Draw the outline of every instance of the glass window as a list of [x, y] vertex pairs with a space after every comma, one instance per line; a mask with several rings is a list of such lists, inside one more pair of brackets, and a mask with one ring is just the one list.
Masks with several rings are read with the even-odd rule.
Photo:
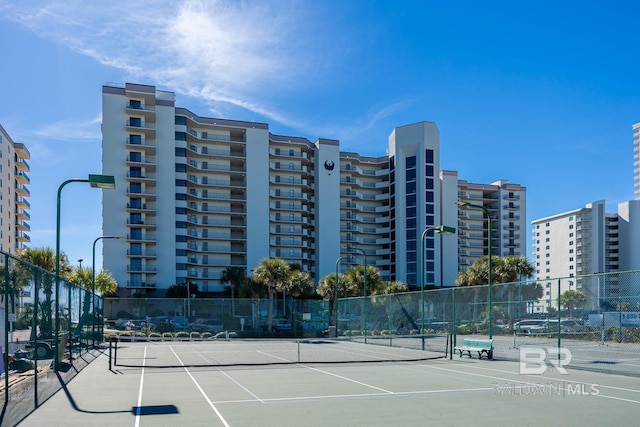
[[415, 168], [416, 166], [416, 158], [415, 156], [411, 156], [406, 158], [406, 168], [408, 169]]
[[406, 196], [406, 202], [407, 206], [415, 206], [416, 204], [416, 195], [414, 194], [410, 194]]
[[426, 178], [425, 182], [426, 188], [427, 189], [433, 189], [434, 187], [434, 179], [432, 178]]
[[426, 202], [431, 203], [435, 202], [434, 201], [434, 192], [432, 191], [426, 191], [425, 194], [425, 198]]
[[425, 163], [434, 163], [434, 151], [429, 149], [425, 150]]
[[187, 123], [187, 118], [183, 116], [175, 116], [175, 124], [178, 125], [186, 125]]
[[415, 181], [416, 179], [416, 171], [414, 170], [407, 170], [406, 173], [406, 181]]
[[433, 177], [434, 175], [434, 167], [431, 165], [426, 165], [425, 172], [427, 177]]
[[416, 191], [416, 181], [406, 182], [406, 193], [408, 194], [417, 192]]

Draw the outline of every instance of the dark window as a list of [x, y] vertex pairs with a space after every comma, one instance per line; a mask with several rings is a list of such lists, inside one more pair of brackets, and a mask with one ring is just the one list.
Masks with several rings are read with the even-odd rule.
[[426, 202], [431, 203], [435, 202], [434, 201], [434, 192], [431, 191], [427, 191], [426, 190], [425, 195]]
[[413, 170], [407, 170], [406, 173], [406, 181], [415, 181], [416, 179], [416, 173], [415, 169], [411, 169]]
[[433, 214], [434, 212], [434, 204], [430, 203], [427, 203], [425, 206], [425, 212], [428, 214]]
[[139, 152], [131, 152], [130, 151], [129, 156], [130, 161], [135, 162], [141, 162], [141, 158], [142, 154]]
[[178, 157], [186, 157], [186, 149], [184, 148], [175, 148], [175, 156]]
[[434, 179], [432, 178], [426, 178], [425, 185], [426, 185], [426, 189], [433, 189], [434, 187]]
[[415, 194], [411, 194], [406, 196], [406, 202], [407, 206], [415, 206], [416, 204], [416, 198]]
[[406, 168], [408, 169], [415, 168], [416, 166], [416, 158], [415, 156], [411, 156], [406, 158]]
[[178, 172], [186, 172], [187, 168], [186, 164], [176, 163], [175, 166], [175, 171]]
[[416, 219], [414, 218], [407, 218], [406, 223], [407, 229], [415, 229], [416, 227]]
[[416, 181], [406, 182], [406, 192], [407, 194], [416, 192]]
[[131, 118], [129, 118], [129, 126], [134, 127], [141, 127], [141, 118], [137, 118], [133, 117]]
[[176, 180], [175, 181], [175, 185], [178, 187], [185, 187], [187, 186], [187, 182], [186, 180], [182, 180], [178, 179]]
[[185, 141], [187, 140], [186, 133], [184, 132], [175, 132], [175, 140], [180, 141]]
[[175, 116], [175, 124], [178, 125], [186, 125], [187, 123], [187, 118], [183, 116]]
[[141, 135], [130, 135], [129, 138], [129, 143], [132, 144], [137, 145], [141, 145], [142, 141], [142, 139]]
[[425, 168], [426, 176], [431, 177], [435, 176], [434, 175], [434, 167], [431, 165], [426, 165], [426, 170]]
[[412, 217], [416, 217], [416, 208], [414, 207], [408, 207], [406, 210], [406, 217], [408, 218]]
[[425, 152], [425, 163], [434, 163], [434, 151], [429, 149], [428, 148]]

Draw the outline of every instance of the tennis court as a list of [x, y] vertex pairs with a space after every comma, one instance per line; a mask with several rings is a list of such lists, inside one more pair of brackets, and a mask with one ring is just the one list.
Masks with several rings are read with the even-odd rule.
[[[286, 349], [283, 341], [268, 349], [238, 342], [228, 355], [237, 354], [240, 364], [213, 366], [219, 361], [207, 359], [206, 366], [179, 366], [189, 354], [189, 361], [213, 357], [211, 346], [200, 347], [195, 343], [170, 343], [127, 343], [118, 356], [134, 367], [109, 365], [108, 349], [76, 377], [20, 424], [26, 426], [69, 426], [82, 425], [105, 426], [199, 426], [321, 426], [332, 425], [365, 426], [471, 425], [475, 426], [554, 425], [570, 426], [635, 424], [640, 410], [640, 379], [633, 377], [567, 368], [569, 373], [563, 376], [553, 368], [540, 375], [521, 375], [519, 363], [513, 361], [440, 357], [435, 359], [337, 363], [296, 363], [298, 344]], [[388, 348], [351, 342], [346, 345], [349, 353], [362, 353], [363, 359], [379, 352], [388, 358], [395, 358]], [[247, 364], [254, 352], [268, 358], [287, 359], [285, 364]], [[156, 367], [146, 365], [159, 359]], [[332, 344], [307, 344], [311, 346], [328, 346]]]

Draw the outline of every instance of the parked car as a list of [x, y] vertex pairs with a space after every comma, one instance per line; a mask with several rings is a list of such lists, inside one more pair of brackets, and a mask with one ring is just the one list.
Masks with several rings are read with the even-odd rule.
[[189, 323], [187, 319], [185, 317], [181, 316], [175, 316], [171, 321], [174, 327], [175, 332], [176, 331], [184, 331], [189, 329]]
[[288, 320], [284, 319], [279, 319], [276, 323], [272, 325], [272, 330], [275, 332], [291, 331], [292, 330], [292, 326], [290, 322]]
[[540, 333], [544, 331], [544, 327], [545, 319], [525, 319], [514, 323], [514, 329], [516, 333], [529, 335], [530, 334]]
[[201, 318], [197, 318], [190, 326], [191, 330], [195, 332], [207, 332], [214, 333], [219, 332], [223, 330], [223, 326], [219, 320], [215, 319]]

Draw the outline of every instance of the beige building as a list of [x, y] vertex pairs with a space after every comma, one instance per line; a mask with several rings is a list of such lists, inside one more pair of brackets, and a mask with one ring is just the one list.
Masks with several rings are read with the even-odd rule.
[[13, 254], [24, 247], [30, 240], [28, 233], [30, 229], [29, 223], [30, 215], [29, 216], [30, 205], [27, 199], [30, 195], [28, 187], [30, 180], [28, 174], [30, 168], [27, 161], [30, 157], [30, 153], [24, 144], [15, 142], [0, 124], [0, 183], [0, 250]]

